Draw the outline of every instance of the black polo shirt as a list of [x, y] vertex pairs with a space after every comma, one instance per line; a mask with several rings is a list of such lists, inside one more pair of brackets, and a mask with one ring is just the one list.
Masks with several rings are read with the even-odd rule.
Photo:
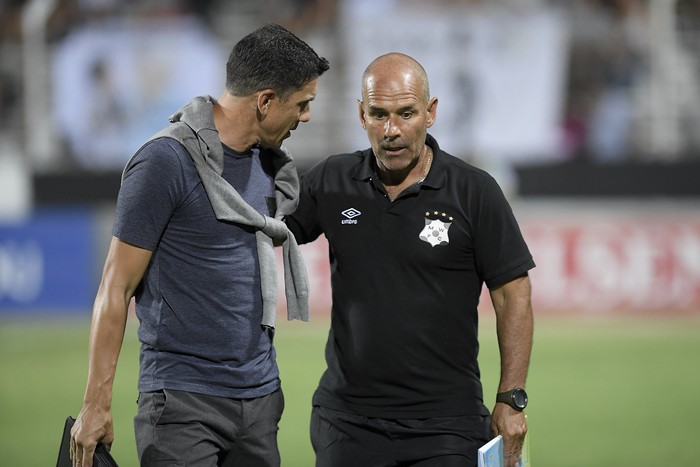
[[484, 405], [478, 364], [477, 307], [483, 282], [492, 288], [526, 273], [534, 264], [509, 205], [494, 179], [486, 173], [440, 150], [435, 139], [428, 135], [427, 142], [435, 152], [431, 170], [424, 181], [409, 188], [391, 202], [376, 174], [371, 149], [330, 157], [318, 164], [302, 177], [301, 201], [297, 212], [287, 220], [299, 243], [308, 243], [324, 233], [328, 241], [331, 266], [332, 304], [332, 322], [326, 349], [327, 368], [314, 395], [314, 404], [373, 417], [392, 418], [417, 418], [488, 413]]

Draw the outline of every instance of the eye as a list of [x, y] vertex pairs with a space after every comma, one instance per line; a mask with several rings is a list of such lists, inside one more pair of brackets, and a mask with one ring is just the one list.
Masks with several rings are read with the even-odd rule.
[[401, 117], [405, 119], [409, 119], [413, 116], [413, 112], [411, 111], [405, 111], [401, 113]]

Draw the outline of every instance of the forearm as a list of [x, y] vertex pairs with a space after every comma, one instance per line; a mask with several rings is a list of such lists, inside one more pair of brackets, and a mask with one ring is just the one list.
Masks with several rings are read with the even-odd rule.
[[529, 278], [525, 276], [513, 281], [497, 292], [491, 293], [497, 318], [497, 332], [501, 361], [501, 372], [498, 392], [506, 391], [516, 387], [525, 387], [530, 360], [533, 337], [533, 313], [530, 299], [531, 291]]
[[127, 319], [129, 303], [150, 261], [151, 252], [126, 244], [113, 237], [104, 268], [102, 280], [95, 300], [90, 332], [88, 376], [82, 409], [76, 418], [76, 422], [71, 432], [71, 456], [74, 465], [91, 466], [93, 453], [97, 442], [101, 441], [109, 447], [114, 439], [111, 411], [112, 391], [117, 364], [123, 341]]
[[[501, 376], [497, 392], [505, 392], [517, 387], [525, 388], [531, 352], [533, 336], [533, 316], [530, 298], [531, 292], [530, 282], [528, 276], [522, 276], [490, 292], [497, 318], [497, 333], [501, 359]], [[496, 403], [492, 415], [492, 430], [494, 435], [501, 434], [504, 438], [504, 466], [514, 467], [521, 454], [522, 447], [527, 428], [527, 423], [523, 413], [506, 404]]]
[[84, 399], [84, 406], [107, 409], [111, 404], [112, 388], [119, 355], [122, 346], [130, 301], [143, 276], [151, 257], [151, 252], [131, 246], [113, 238], [105, 265], [101, 283], [95, 300], [90, 335], [88, 379]]
[[122, 346], [127, 318], [129, 298], [125, 293], [117, 291], [108, 291], [106, 286], [102, 286], [96, 297], [90, 333], [88, 377], [84, 399], [84, 405], [97, 409], [108, 410], [111, 404], [113, 383], [120, 351]]

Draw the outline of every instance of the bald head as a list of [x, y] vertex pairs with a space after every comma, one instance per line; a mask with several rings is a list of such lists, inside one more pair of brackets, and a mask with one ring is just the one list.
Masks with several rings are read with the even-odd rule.
[[426, 72], [418, 62], [409, 56], [399, 53], [390, 53], [377, 58], [368, 66], [363, 75], [362, 90], [362, 100], [358, 100], [358, 114], [362, 127], [366, 132], [374, 154], [377, 172], [383, 184], [400, 190], [421, 179], [422, 170], [426, 170], [431, 159], [430, 150], [426, 144], [427, 131], [433, 124], [436, 118], [437, 98], [430, 98]]
[[368, 88], [372, 88], [377, 81], [395, 80], [406, 81], [416, 81], [422, 90], [421, 94], [427, 104], [430, 97], [428, 78], [424, 68], [416, 60], [409, 56], [398, 52], [393, 52], [380, 56], [370, 63], [364, 72], [362, 80], [362, 93], [363, 99], [367, 99], [367, 94]]

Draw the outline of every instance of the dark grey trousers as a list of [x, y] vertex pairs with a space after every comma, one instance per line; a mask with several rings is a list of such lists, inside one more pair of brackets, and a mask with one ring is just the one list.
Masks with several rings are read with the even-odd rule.
[[169, 390], [139, 394], [138, 412], [134, 420], [138, 456], [141, 467], [213, 467], [218, 466], [277, 467], [281, 464], [277, 440], [278, 425], [284, 408], [284, 398], [281, 389], [269, 395], [254, 399], [233, 399]]

